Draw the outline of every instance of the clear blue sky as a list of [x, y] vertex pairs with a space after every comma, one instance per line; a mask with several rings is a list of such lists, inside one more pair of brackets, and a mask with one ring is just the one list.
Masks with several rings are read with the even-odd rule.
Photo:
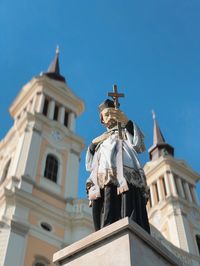
[[[60, 57], [61, 73], [65, 76], [69, 86], [76, 94], [84, 100], [86, 107], [85, 113], [77, 120], [77, 132], [85, 139], [86, 147], [93, 138], [104, 130], [99, 121], [97, 107], [105, 98], [114, 83], [118, 84], [119, 90], [125, 93], [126, 98], [121, 101], [121, 107], [129, 117], [137, 122], [145, 134], [147, 148], [151, 147], [153, 124], [151, 110], [155, 109], [160, 127], [168, 143], [175, 147], [175, 157], [186, 160], [193, 169], [200, 172], [200, 103], [200, 35], [199, 31], [200, 19], [200, 0], [86, 0], [36, 0], [32, 1], [22, 0], [0, 0], [0, 52], [1, 56], [0, 67], [1, 100], [0, 105], [1, 120], [0, 125], [0, 138], [3, 137], [12, 124], [8, 111], [9, 106], [23, 85], [40, 72], [46, 70], [55, 53], [55, 48], [58, 43], [61, 51]], [[79, 196], [85, 196], [85, 189], [84, 184], [87, 174], [84, 169], [85, 149], [81, 160]], [[148, 158], [147, 151], [142, 158], [143, 164]], [[200, 195], [200, 189], [198, 185], [198, 192]]]

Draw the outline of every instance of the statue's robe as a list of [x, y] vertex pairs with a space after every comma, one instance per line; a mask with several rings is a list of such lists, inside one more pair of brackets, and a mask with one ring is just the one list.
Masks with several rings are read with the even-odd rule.
[[144, 172], [139, 162], [137, 153], [141, 153], [145, 150], [144, 141], [144, 136], [136, 124], [131, 121], [124, 127], [122, 127], [123, 140], [119, 140], [117, 127], [112, 128], [94, 140], [87, 150], [86, 159], [86, 169], [91, 172], [86, 185], [88, 189], [89, 200], [92, 202], [92, 208], [95, 230], [98, 230], [118, 220], [127, 216], [137, 223], [148, 232], [150, 232], [146, 209], [146, 203], [148, 199], [149, 192]]

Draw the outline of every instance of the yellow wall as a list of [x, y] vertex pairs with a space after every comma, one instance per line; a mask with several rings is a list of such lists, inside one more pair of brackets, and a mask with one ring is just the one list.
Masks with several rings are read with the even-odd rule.
[[58, 252], [58, 248], [47, 243], [43, 241], [32, 236], [29, 236], [27, 242], [27, 248], [25, 253], [26, 253], [24, 262], [24, 266], [32, 266], [34, 262], [36, 257], [39, 256], [43, 257], [49, 260], [50, 262], [49, 266], [51, 266], [56, 265], [52, 263], [52, 254], [54, 254], [57, 250]]

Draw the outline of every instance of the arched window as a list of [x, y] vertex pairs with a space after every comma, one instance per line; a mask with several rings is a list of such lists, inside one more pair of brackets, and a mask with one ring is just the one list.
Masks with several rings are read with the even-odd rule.
[[43, 109], [42, 113], [46, 116], [47, 116], [49, 104], [49, 100], [45, 98]]
[[33, 265], [36, 266], [45, 266], [47, 265], [41, 262], [37, 262]]
[[57, 158], [53, 155], [49, 154], [46, 159], [45, 169], [44, 173], [44, 177], [45, 177], [54, 182], [57, 182], [58, 170], [58, 162]]
[[48, 266], [50, 264], [49, 260], [42, 256], [38, 255], [38, 257], [37, 255], [32, 265], [35, 266]]
[[4, 168], [3, 173], [1, 180], [2, 183], [6, 178], [8, 174], [11, 161], [11, 158], [6, 164]]
[[196, 241], [199, 253], [200, 256], [200, 235], [196, 235]]

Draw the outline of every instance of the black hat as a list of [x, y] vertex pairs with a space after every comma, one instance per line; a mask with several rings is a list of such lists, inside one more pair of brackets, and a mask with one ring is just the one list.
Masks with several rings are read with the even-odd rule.
[[112, 100], [108, 99], [107, 98], [104, 102], [99, 105], [99, 109], [101, 113], [105, 108], [115, 108], [114, 102]]

